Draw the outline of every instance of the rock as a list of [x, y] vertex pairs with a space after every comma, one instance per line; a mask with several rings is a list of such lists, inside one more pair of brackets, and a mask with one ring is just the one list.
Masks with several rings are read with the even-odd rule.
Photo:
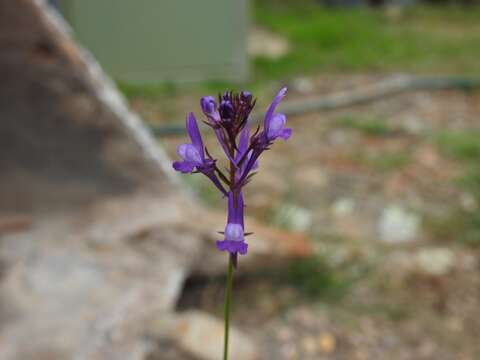
[[429, 145], [425, 145], [420, 147], [416, 150], [414, 155], [417, 162], [425, 167], [430, 169], [434, 169], [439, 166], [440, 158], [437, 150], [433, 146]]
[[335, 129], [335, 128], [329, 131], [327, 140], [329, 145], [330, 145], [338, 147], [346, 147], [348, 143], [349, 144], [353, 142], [352, 141], [353, 134], [347, 132], [342, 129]]
[[324, 188], [328, 185], [328, 176], [325, 171], [317, 167], [306, 165], [308, 166], [303, 166], [298, 169], [294, 174], [294, 178], [298, 185], [298, 186], [314, 188], [317, 192]]
[[331, 334], [326, 332], [319, 334], [318, 341], [318, 346], [320, 351], [327, 354], [332, 353], [336, 348], [336, 338]]
[[287, 320], [303, 328], [306, 328], [310, 330], [315, 329], [317, 320], [316, 315], [312, 310], [305, 306], [298, 306], [290, 312], [289, 312], [287, 316]]
[[283, 344], [281, 347], [281, 352], [283, 356], [284, 359], [289, 360], [298, 360], [300, 359], [298, 350], [295, 344], [291, 343], [286, 343], [288, 344]]
[[335, 216], [342, 217], [348, 215], [349, 215], [353, 212], [355, 205], [355, 200], [351, 198], [340, 198], [334, 202], [332, 206], [332, 210]]
[[418, 118], [418, 116], [414, 115], [406, 115], [401, 124], [402, 128], [409, 133], [413, 134], [414, 135], [420, 135], [425, 132], [426, 128], [425, 122]]
[[415, 256], [415, 261], [417, 266], [420, 271], [429, 275], [438, 276], [446, 275], [454, 266], [456, 257], [452, 250], [445, 248], [423, 248], [418, 251]]
[[[180, 347], [197, 358], [203, 360], [215, 360], [220, 359], [223, 353], [224, 327], [223, 322], [207, 314], [195, 311], [190, 311], [179, 315], [175, 322], [173, 337]], [[258, 352], [251, 339], [235, 328], [230, 328], [230, 335], [229, 359], [236, 360], [251, 360], [260, 359]]]
[[313, 336], [307, 336], [303, 338], [301, 343], [303, 351], [304, 351], [307, 356], [312, 356], [316, 354], [317, 352], [317, 342]]
[[[144, 336], [146, 321], [153, 315], [173, 312], [192, 258], [176, 245], [181, 244], [195, 252], [199, 237], [179, 230], [183, 219], [179, 212], [184, 194], [177, 184], [169, 159], [137, 115], [130, 111], [121, 95], [93, 58], [73, 42], [68, 28], [44, 0], [31, 1], [0, 1], [0, 54], [0, 71], [3, 85], [0, 90], [0, 141], [3, 150], [0, 156], [0, 219], [9, 213], [20, 214], [16, 221], [8, 220], [8, 230], [0, 233], [0, 251], [2, 270], [0, 281], [0, 360], [47, 359], [101, 360], [112, 359], [144, 360], [148, 355], [152, 341]], [[103, 204], [116, 203], [116, 211]], [[145, 217], [145, 206], [154, 213]]]
[[283, 343], [292, 340], [294, 337], [294, 333], [292, 329], [287, 326], [280, 326], [276, 331], [276, 335], [279, 341]]
[[276, 176], [274, 171], [264, 170], [265, 172], [257, 175], [251, 185], [255, 192], [255, 196], [248, 199], [248, 206], [252, 209], [257, 209], [261, 210], [270, 209], [281, 202], [282, 198], [289, 188], [289, 184], [286, 178], [282, 177]]
[[429, 359], [434, 358], [435, 353], [437, 348], [437, 346], [433, 341], [429, 340], [424, 340], [423, 342], [419, 344], [418, 349], [418, 357], [424, 359]]
[[460, 202], [461, 206], [464, 210], [469, 212], [473, 212], [477, 210], [479, 206], [476, 196], [470, 193], [465, 193], [465, 192], [461, 194], [460, 198]]
[[255, 57], [265, 57], [271, 59], [278, 59], [288, 54], [290, 46], [287, 40], [279, 35], [270, 32], [264, 29], [257, 27], [253, 27], [248, 40], [248, 52], [250, 56]]
[[378, 225], [378, 231], [380, 239], [384, 242], [394, 244], [409, 242], [414, 240], [417, 238], [420, 224], [420, 218], [414, 213], [406, 211], [402, 207], [395, 205], [390, 205], [382, 211]]
[[401, 250], [391, 253], [385, 263], [387, 264], [389, 270], [392, 274], [392, 282], [395, 278], [401, 281], [405, 280], [405, 276], [412, 274], [424, 274], [432, 276], [442, 276], [447, 274], [456, 267], [457, 263], [460, 267], [465, 266], [467, 267], [474, 266], [468, 270], [472, 270], [476, 266], [476, 262], [468, 264], [468, 257], [457, 255], [451, 249], [440, 247], [426, 247], [416, 251], [408, 250]]
[[292, 84], [292, 88], [300, 93], [305, 94], [309, 94], [313, 92], [315, 88], [315, 86], [312, 80], [308, 78], [302, 77], [301, 78], [297, 78], [293, 80]]
[[286, 228], [293, 231], [306, 232], [311, 226], [312, 218], [311, 214], [307, 209], [291, 204], [284, 204], [275, 211], [273, 219], [274, 224], [283, 228]]
[[[0, 339], [0, 360], [33, 358], [28, 354], [47, 352], [65, 354], [49, 357], [49, 359], [107, 359], [118, 358], [143, 360], [150, 350], [149, 343], [144, 337], [145, 325], [150, 317], [172, 312], [187, 272], [188, 259], [166, 244], [172, 240], [192, 244], [196, 243], [195, 237], [187, 237], [178, 233], [172, 238], [166, 231], [156, 239], [158, 245], [149, 247], [148, 257], [141, 248], [147, 244], [128, 244], [131, 239], [123, 236], [116, 240], [108, 247], [89, 246], [89, 227], [80, 222], [84, 210], [67, 216], [50, 216], [44, 221], [35, 220], [31, 230], [3, 236], [0, 250], [6, 256], [8, 270], [0, 285], [4, 307], [15, 316], [8, 323], [3, 323]], [[143, 239], [147, 243], [155, 240]]]

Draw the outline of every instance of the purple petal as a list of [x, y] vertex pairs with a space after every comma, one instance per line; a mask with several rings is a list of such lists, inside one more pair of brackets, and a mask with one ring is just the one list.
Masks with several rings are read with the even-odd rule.
[[187, 131], [191, 139], [193, 145], [197, 150], [203, 161], [204, 157], [204, 147], [200, 132], [197, 123], [196, 119], [193, 113], [191, 112], [187, 115], [186, 124]]
[[228, 213], [227, 222], [230, 223], [240, 224], [244, 228], [244, 204], [242, 192], [237, 193], [237, 202], [235, 205], [235, 196], [231, 191], [228, 195]]
[[250, 128], [249, 124], [247, 124], [242, 131], [239, 138], [239, 143], [238, 147], [239, 151], [238, 150], [235, 160], [237, 163], [244, 154], [248, 147], [249, 143]]
[[282, 139], [287, 140], [291, 137], [292, 133], [292, 129], [290, 128], [285, 128], [280, 132], [279, 137], [284, 138]]
[[175, 170], [184, 173], [191, 173], [193, 170], [195, 166], [193, 163], [185, 161], [174, 161], [172, 165]]
[[243, 227], [239, 224], [232, 223], [228, 223], [225, 228], [225, 232], [224, 232], [226, 241], [227, 240], [236, 241], [244, 241], [244, 232]]
[[217, 241], [216, 244], [218, 250], [223, 251], [227, 251], [232, 254], [239, 253], [242, 255], [246, 255], [248, 248], [248, 244], [242, 241], [234, 241], [225, 240], [221, 241]]
[[234, 164], [235, 164], [235, 161], [231, 156], [225, 141], [223, 137], [222, 132], [220, 129], [215, 129], [216, 138], [224, 151], [224, 152], [228, 159]]
[[201, 164], [204, 162], [198, 151], [196, 147], [191, 144], [182, 144], [177, 147], [177, 153], [183, 160], [196, 164]]
[[269, 125], [270, 127], [270, 122], [277, 106], [281, 101], [285, 95], [288, 88], [284, 87], [278, 93], [275, 97], [268, 109], [265, 115], [264, 122], [264, 131], [268, 133]]
[[206, 116], [212, 116], [215, 112], [217, 108], [217, 105], [215, 100], [214, 97], [210, 96], [206, 96], [201, 98], [200, 103], [202, 110]]
[[243, 182], [246, 178], [251, 170], [255, 167], [258, 167], [258, 163], [257, 161], [263, 150], [261, 151], [252, 151], [251, 155], [249, 155], [248, 161], [244, 167], [242, 165], [242, 171], [241, 175], [237, 181], [237, 183], [236, 187], [238, 188], [242, 186], [243, 186]]
[[272, 117], [267, 134], [268, 138], [272, 140], [279, 136], [285, 125], [286, 121], [286, 117], [285, 115], [281, 113], [277, 113]]

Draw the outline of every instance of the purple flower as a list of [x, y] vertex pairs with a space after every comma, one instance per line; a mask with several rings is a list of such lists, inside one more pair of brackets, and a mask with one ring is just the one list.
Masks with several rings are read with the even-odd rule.
[[183, 173], [199, 172], [208, 177], [227, 198], [227, 222], [223, 232], [224, 239], [216, 241], [217, 250], [228, 252], [229, 258], [225, 307], [225, 339], [224, 358], [228, 357], [228, 321], [233, 274], [233, 269], [237, 267], [238, 254], [245, 255], [248, 250], [248, 245], [245, 241], [245, 236], [251, 234], [244, 231], [244, 210], [243, 187], [251, 180], [253, 173], [249, 173], [258, 167], [258, 159], [261, 154], [270, 147], [277, 138], [288, 140], [292, 133], [291, 129], [285, 128], [286, 116], [281, 113], [275, 113], [276, 108], [285, 95], [287, 88], [283, 88], [276, 96], [266, 112], [262, 132], [259, 126], [253, 135], [250, 134], [249, 116], [255, 105], [256, 101], [250, 92], [244, 91], [238, 94], [228, 90], [218, 97], [218, 104], [212, 96], [201, 97], [200, 104], [203, 112], [207, 118], [206, 124], [212, 128], [226, 156], [228, 163], [226, 175], [217, 167], [216, 162], [204, 146], [194, 113], [187, 114], [186, 127], [191, 143], [178, 145], [177, 153], [183, 160], [173, 162], [174, 169]]
[[182, 144], [177, 147], [177, 153], [184, 161], [174, 161], [172, 165], [174, 169], [183, 173], [192, 173], [195, 169], [199, 172], [207, 176], [224, 195], [228, 194], [219, 180], [215, 173], [216, 167], [215, 162], [217, 161], [210, 157], [206, 158], [204, 146], [196, 119], [193, 113], [188, 113], [186, 120], [186, 125], [187, 131], [192, 143], [190, 144]]
[[198, 126], [195, 117], [193, 113], [189, 113], [186, 119], [186, 125], [187, 131], [192, 143], [190, 144], [182, 144], [177, 147], [177, 153], [184, 161], [175, 161], [173, 164], [174, 169], [183, 173], [191, 173], [196, 168], [208, 167], [212, 165], [211, 160], [205, 158], [204, 146]]
[[206, 96], [201, 98], [200, 103], [203, 113], [207, 116], [208, 120], [208, 124], [213, 128], [218, 141], [227, 157], [232, 160], [229, 149], [227, 144], [228, 138], [227, 134], [223, 131], [222, 126], [222, 118], [218, 109], [217, 108], [217, 103], [212, 96]]
[[218, 100], [210, 96], [202, 97], [200, 101], [201, 108], [208, 121], [204, 122], [213, 129], [219, 143], [224, 151], [228, 165], [226, 175], [219, 169], [203, 143], [196, 119], [192, 113], [187, 114], [186, 127], [191, 143], [178, 145], [177, 153], [183, 160], [172, 163], [175, 170], [185, 173], [197, 172], [205, 174], [228, 199], [227, 211], [228, 209], [227, 223], [224, 230], [224, 239], [217, 241], [216, 245], [219, 250], [228, 252], [232, 256], [234, 266], [236, 266], [238, 254], [247, 254], [248, 246], [245, 241], [244, 220], [244, 203], [242, 189], [252, 179], [252, 171], [258, 168], [258, 160], [262, 153], [269, 148], [277, 138], [288, 140], [292, 133], [291, 129], [286, 127], [286, 116], [281, 113], [276, 113], [276, 108], [285, 95], [287, 88], [282, 88], [270, 105], [264, 117], [263, 129], [258, 128], [252, 136], [248, 121], [250, 114], [254, 107], [256, 102], [251, 93], [245, 90], [240, 93], [227, 91], [218, 96]]
[[[249, 147], [250, 129], [249, 123], [247, 124], [240, 134], [237, 155], [235, 159], [235, 163], [238, 169], [237, 174], [236, 172], [237, 178], [237, 183], [245, 171], [247, 165], [253, 154], [253, 150]], [[255, 161], [252, 166], [250, 170], [254, 170], [258, 168], [258, 161]]]
[[228, 211], [227, 224], [224, 233], [224, 240], [216, 241], [217, 247], [220, 251], [227, 251], [234, 255], [238, 253], [243, 255], [247, 253], [248, 248], [248, 244], [245, 243], [244, 230], [244, 207], [243, 196], [241, 192], [237, 194], [230, 192], [228, 195]]
[[274, 114], [276, 108], [286, 94], [287, 88], [283, 87], [279, 92], [274, 99], [268, 109], [264, 119], [264, 135], [267, 142], [271, 142], [277, 138], [280, 137], [286, 140], [291, 136], [292, 130], [284, 127], [286, 122], [286, 116], [281, 113]]
[[285, 128], [286, 116], [282, 113], [276, 113], [272, 118], [268, 125], [268, 129], [264, 130], [266, 131], [267, 138], [271, 141], [275, 140], [276, 138], [280, 137], [285, 140], [288, 140], [292, 133], [292, 129], [288, 128]]
[[292, 129], [288, 128], [285, 128], [286, 120], [286, 116], [281, 113], [275, 113], [276, 108], [286, 94], [287, 88], [283, 87], [278, 93], [270, 105], [265, 115], [264, 122], [264, 130], [259, 134], [253, 136], [250, 140], [250, 145], [243, 158], [239, 161], [242, 171], [237, 183], [237, 187], [240, 187], [244, 186], [250, 171], [255, 169], [258, 165], [257, 160], [262, 153], [269, 148], [273, 141], [280, 137], [285, 140], [289, 139], [292, 133]]

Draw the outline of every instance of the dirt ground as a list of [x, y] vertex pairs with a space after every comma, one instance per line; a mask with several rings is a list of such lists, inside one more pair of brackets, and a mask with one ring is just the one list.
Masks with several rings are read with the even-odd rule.
[[[288, 121], [294, 132], [289, 142], [276, 144], [261, 160], [259, 173], [245, 191], [248, 215], [278, 226], [307, 233], [315, 244], [318, 258], [245, 277], [241, 277], [241, 265], [235, 288], [233, 322], [259, 343], [264, 359], [434, 359], [438, 360], [479, 359], [480, 303], [479, 251], [475, 245], [480, 243], [480, 226], [464, 220], [478, 215], [480, 180], [476, 177], [467, 175], [478, 168], [477, 148], [474, 139], [479, 130], [480, 92], [438, 91], [406, 93], [367, 104], [333, 111], [290, 117]], [[222, 317], [223, 279], [198, 279], [188, 286], [179, 309], [198, 307]], [[337, 78], [318, 77], [312, 80], [307, 94], [291, 86], [290, 99], [322, 93], [329, 93], [376, 80], [379, 76], [366, 75]], [[134, 98], [132, 105], [150, 120], [163, 123], [166, 115], [157, 108]], [[200, 115], [197, 100], [186, 96], [171, 106], [181, 112], [193, 111]], [[183, 135], [161, 139], [172, 156]], [[190, 183], [205, 194], [204, 198], [215, 206], [219, 205], [205, 189], [205, 183], [195, 181]], [[215, 146], [215, 139], [209, 135], [207, 143], [212, 150]], [[250, 239], [250, 246], [255, 246], [254, 234]]]

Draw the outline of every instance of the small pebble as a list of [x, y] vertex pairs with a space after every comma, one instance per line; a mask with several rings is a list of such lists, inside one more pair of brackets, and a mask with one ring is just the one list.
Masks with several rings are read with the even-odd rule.
[[319, 335], [318, 342], [319, 348], [322, 353], [332, 353], [336, 348], [336, 341], [335, 337], [331, 334], [326, 332]]
[[317, 342], [314, 337], [310, 336], [306, 336], [302, 341], [302, 348], [306, 355], [311, 356], [317, 353]]

